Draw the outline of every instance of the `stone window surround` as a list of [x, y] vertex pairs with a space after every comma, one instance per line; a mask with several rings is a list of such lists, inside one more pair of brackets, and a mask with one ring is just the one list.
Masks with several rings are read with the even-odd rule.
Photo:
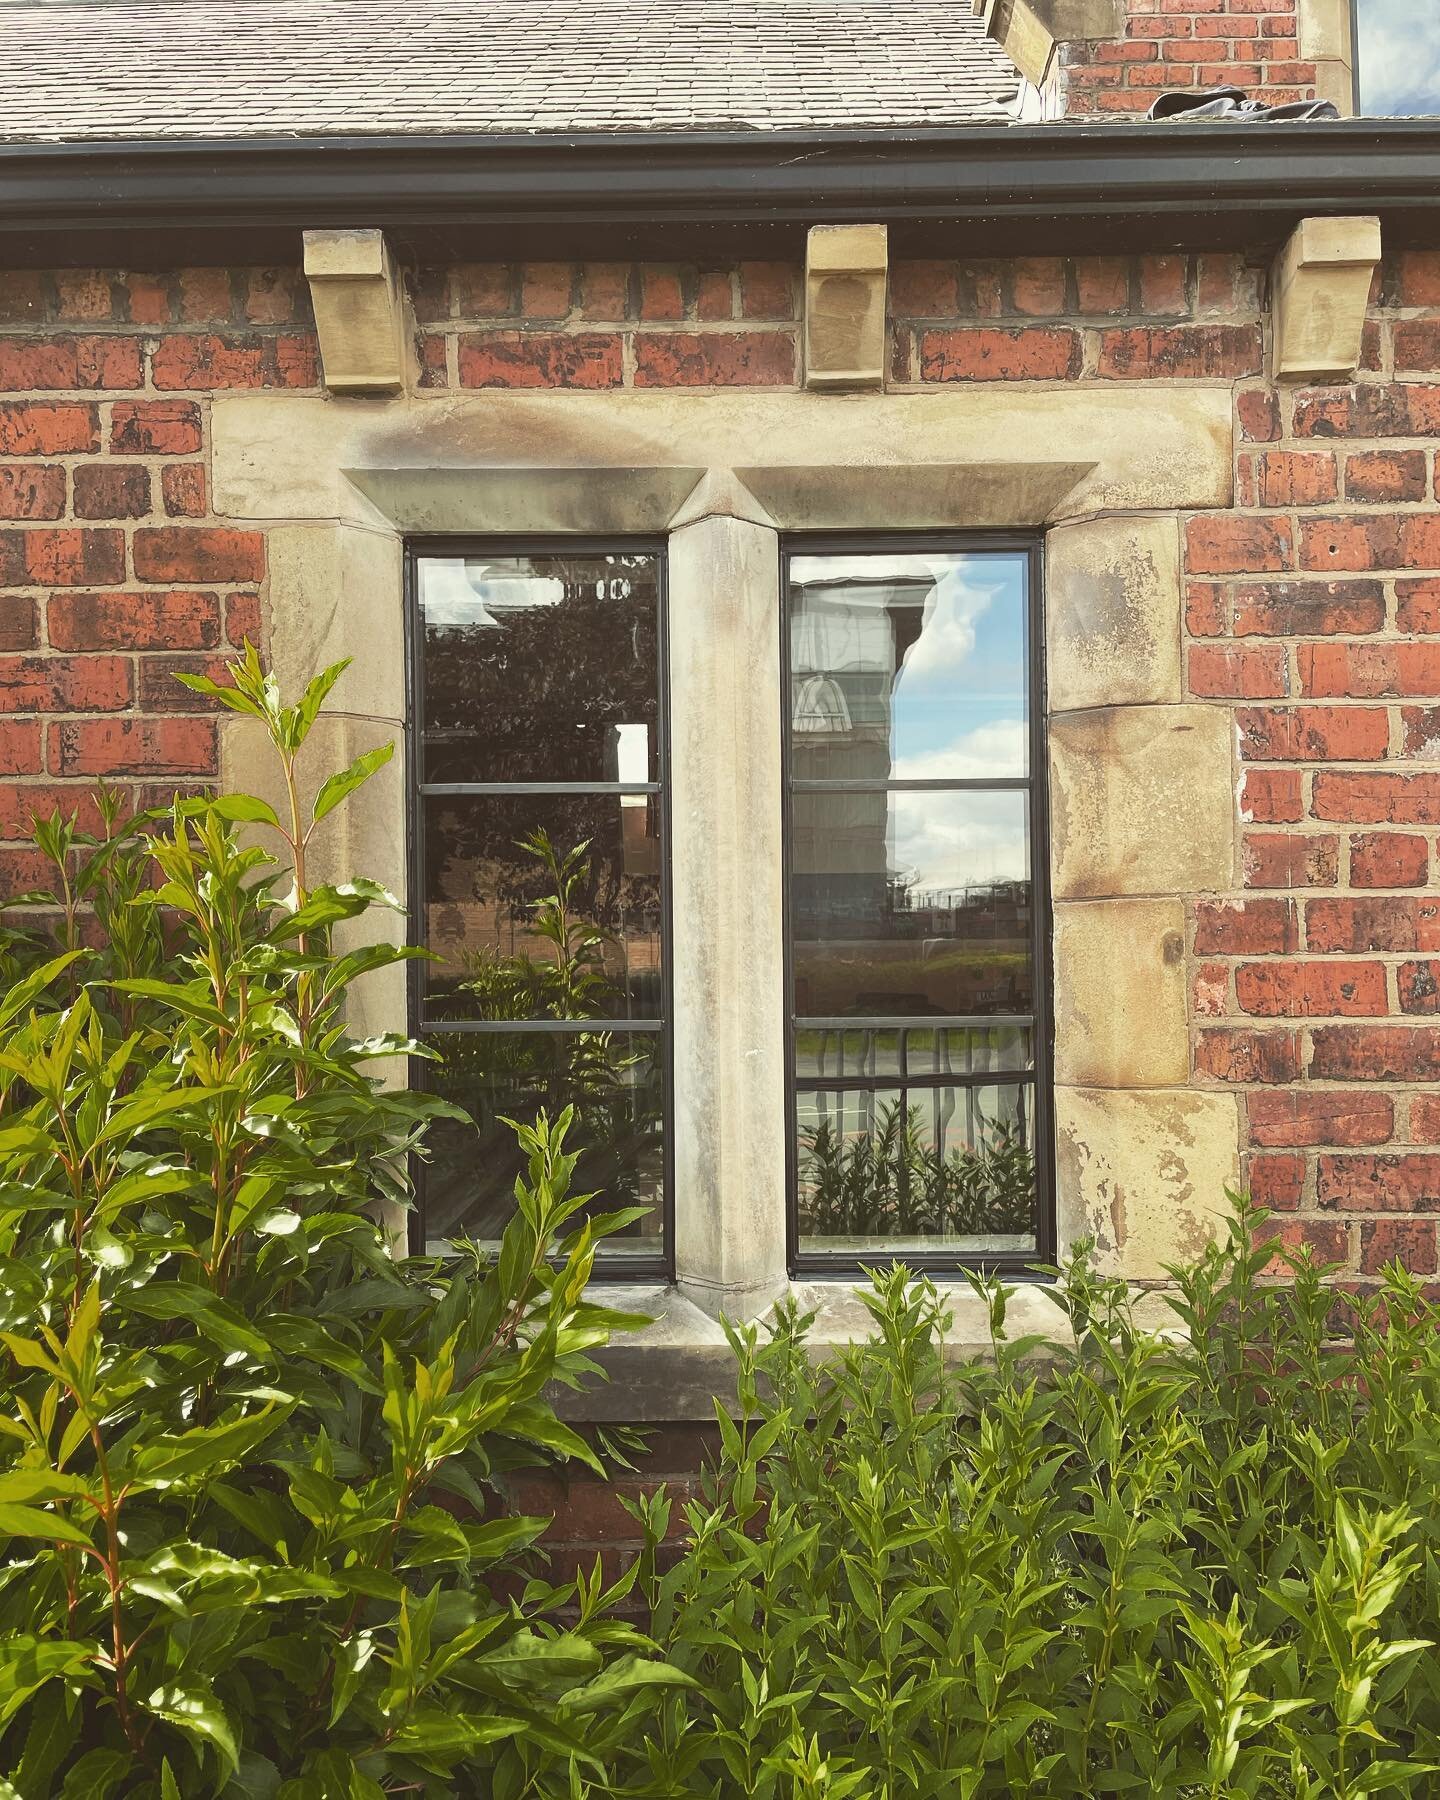
[[[757, 1318], [784, 1292], [819, 1312], [816, 1341], [843, 1343], [865, 1324], [850, 1281], [787, 1278], [780, 695], [780, 531], [1043, 529], [1045, 542], [1059, 1242], [1093, 1234], [1104, 1267], [1140, 1282], [1161, 1280], [1165, 1262], [1199, 1245], [1239, 1168], [1239, 1103], [1232, 1094], [1189, 1088], [1186, 899], [1235, 887], [1235, 755], [1228, 710], [1184, 701], [1181, 672], [1181, 512], [1231, 503], [1234, 449], [1228, 385], [1150, 383], [1140, 390], [960, 388], [927, 394], [750, 392], [409, 394], [385, 402], [261, 394], [216, 396], [213, 415], [215, 511], [268, 530], [268, 645], [275, 672], [287, 688], [338, 656], [354, 657], [315, 763], [329, 767], [405, 730], [402, 563], [407, 536], [666, 535], [668, 539], [674, 954], [675, 1285], [621, 1290], [654, 1324], [608, 1353], [613, 1384], [583, 1397], [587, 1417], [708, 1418], [731, 1358], [718, 1317]], [[322, 851], [334, 870], [365, 872], [404, 892], [405, 787], [398, 759], [340, 814]], [[358, 992], [363, 1030], [404, 1026], [404, 968], [371, 976]], [[260, 762], [248, 720], [222, 720], [221, 771], [225, 783], [253, 787]], [[962, 1281], [950, 1284], [956, 1349], [988, 1342], [981, 1306]], [[1015, 1331], [1053, 1329], [1059, 1317], [1036, 1282], [1011, 1307]]]

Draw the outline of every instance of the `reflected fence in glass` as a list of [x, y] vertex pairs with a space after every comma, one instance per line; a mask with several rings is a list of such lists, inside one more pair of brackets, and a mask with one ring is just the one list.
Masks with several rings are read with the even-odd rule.
[[1031, 1257], [1040, 1249], [1047, 1110], [1037, 1047], [1042, 1043], [1044, 942], [1033, 864], [1039, 787], [1036, 615], [1031, 549], [898, 539], [883, 547], [795, 547], [787, 557], [788, 926], [791, 981], [793, 1248], [800, 1267], [910, 1253], [937, 1262]]
[[441, 1061], [416, 1063], [419, 1079], [470, 1114], [476, 1133], [453, 1121], [434, 1133], [421, 1177], [424, 1238], [435, 1248], [461, 1234], [492, 1244], [512, 1212], [520, 1159], [507, 1118], [531, 1123], [539, 1110], [575, 1112], [567, 1149], [582, 1153], [575, 1179], [600, 1211], [641, 1208], [637, 1222], [599, 1246], [607, 1265], [660, 1274], [667, 1250], [667, 1153], [664, 1128], [669, 1078], [663, 728], [662, 561], [658, 551], [568, 544], [562, 547], [415, 550], [412, 649], [419, 773], [413, 812], [412, 886], [419, 937], [435, 960], [416, 965], [411, 988], [415, 1029]]

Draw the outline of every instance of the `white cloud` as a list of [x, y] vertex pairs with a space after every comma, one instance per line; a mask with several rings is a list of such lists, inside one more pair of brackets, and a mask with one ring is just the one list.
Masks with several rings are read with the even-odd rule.
[[1357, 50], [1363, 111], [1368, 115], [1427, 114], [1440, 113], [1440, 35], [1432, 14], [1428, 22], [1413, 0], [1360, 0], [1358, 11], [1359, 36]]

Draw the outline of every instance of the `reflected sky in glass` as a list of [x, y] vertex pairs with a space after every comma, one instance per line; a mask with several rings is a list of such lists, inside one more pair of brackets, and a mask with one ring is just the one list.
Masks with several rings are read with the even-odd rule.
[[1440, 115], [1440, 13], [1420, 0], [1358, 0], [1357, 14], [1358, 40], [1356, 45], [1362, 113], [1373, 116]]

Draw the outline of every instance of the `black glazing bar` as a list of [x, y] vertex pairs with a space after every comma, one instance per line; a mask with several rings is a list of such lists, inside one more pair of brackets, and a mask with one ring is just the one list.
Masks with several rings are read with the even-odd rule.
[[1034, 783], [1030, 777], [904, 779], [890, 778], [857, 778], [840, 779], [796, 778], [790, 784], [793, 792], [892, 792], [909, 791], [932, 792], [1028, 792]]
[[895, 1091], [908, 1088], [933, 1090], [1035, 1085], [1036, 1071], [1032, 1066], [1023, 1069], [955, 1072], [950, 1071], [897, 1074], [861, 1074], [830, 1077], [793, 1076], [793, 1085], [796, 1093], [851, 1092], [859, 1094]]
[[509, 796], [513, 797], [557, 795], [602, 796], [658, 796], [663, 791], [659, 783], [581, 782], [422, 783], [417, 790], [421, 797]]

